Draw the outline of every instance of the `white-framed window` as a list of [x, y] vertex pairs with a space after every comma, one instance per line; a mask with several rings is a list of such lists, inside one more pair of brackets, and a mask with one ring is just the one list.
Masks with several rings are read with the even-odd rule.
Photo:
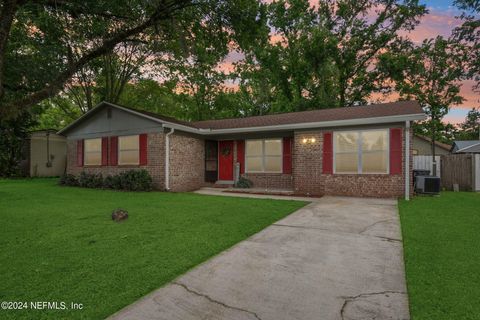
[[129, 136], [118, 136], [118, 165], [139, 165], [139, 135], [133, 135]]
[[246, 140], [246, 152], [245, 157], [246, 161], [245, 170], [247, 172], [253, 173], [257, 172], [278, 173], [282, 172], [282, 139], [263, 139], [259, 140]]
[[388, 174], [389, 170], [389, 133], [388, 129], [374, 129], [370, 130], [350, 131], [342, 131], [334, 132], [333, 138], [334, 158], [334, 173], [347, 174]]
[[85, 139], [84, 142], [84, 165], [101, 165], [102, 157], [102, 139], [100, 138], [96, 138], [92, 139]]

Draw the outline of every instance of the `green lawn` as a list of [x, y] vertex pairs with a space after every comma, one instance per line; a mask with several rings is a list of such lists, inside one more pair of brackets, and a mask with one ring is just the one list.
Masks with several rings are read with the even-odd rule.
[[399, 203], [405, 253], [407, 282], [410, 304], [410, 309], [413, 320], [425, 320], [480, 319], [480, 193], [463, 193], [443, 192], [440, 197], [417, 197], [409, 202], [403, 201]]
[[[59, 301], [80, 303], [84, 306], [83, 310], [30, 311], [10, 311], [0, 310], [0, 319], [102, 319], [173, 279], [191, 268], [259, 231], [304, 205], [304, 202], [205, 196], [187, 193], [137, 193], [96, 190], [57, 186], [57, 179], [34, 179], [30, 180], [0, 180], [0, 301]], [[127, 221], [120, 223], [111, 222], [110, 212], [118, 206], [129, 211], [130, 217]]]

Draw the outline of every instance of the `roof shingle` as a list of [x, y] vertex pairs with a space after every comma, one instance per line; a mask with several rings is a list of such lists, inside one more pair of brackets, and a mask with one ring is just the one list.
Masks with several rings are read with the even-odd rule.
[[420, 114], [424, 114], [423, 110], [417, 101], [401, 101], [396, 102], [362, 106], [326, 109], [276, 114], [238, 118], [198, 121], [189, 123], [194, 127], [204, 129], [220, 129], [241, 128], [270, 126], [292, 124], [355, 119], [383, 117], [399, 115]]

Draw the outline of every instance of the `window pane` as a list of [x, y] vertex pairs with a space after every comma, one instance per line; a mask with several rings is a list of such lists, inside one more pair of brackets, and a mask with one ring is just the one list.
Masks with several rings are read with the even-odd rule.
[[137, 135], [133, 135], [135, 136], [127, 136], [119, 137], [119, 150], [138, 150], [139, 148], [139, 136]]
[[358, 154], [356, 153], [339, 153], [335, 154], [335, 172], [338, 173], [357, 173], [358, 171], [357, 160], [358, 162]]
[[247, 172], [260, 171], [262, 171], [263, 170], [262, 165], [262, 157], [247, 157], [246, 160], [246, 164]]
[[261, 156], [262, 154], [262, 141], [260, 140], [247, 140], [246, 145], [246, 152], [247, 156]]
[[280, 172], [282, 168], [282, 164], [281, 157], [277, 157], [266, 157], [265, 160], [265, 171], [270, 172]]
[[100, 165], [101, 163], [101, 153], [99, 152], [91, 152], [89, 153], [85, 153], [85, 165]]
[[335, 151], [338, 152], [357, 152], [358, 138], [358, 132], [336, 132], [335, 134], [334, 132], [335, 140]]
[[96, 138], [98, 139], [85, 139], [84, 142], [85, 148], [85, 152], [96, 152], [94, 151], [100, 152], [101, 150], [101, 138]]
[[265, 140], [265, 155], [282, 155], [282, 145], [281, 140], [277, 140], [279, 139], [275, 140]]
[[362, 158], [362, 173], [387, 173], [387, 159], [388, 159], [386, 151], [382, 151], [378, 152], [373, 152], [363, 153]]
[[383, 150], [387, 150], [387, 131], [385, 130], [377, 130], [375, 131], [363, 131], [362, 134], [362, 150], [364, 151]]
[[123, 151], [119, 152], [119, 163], [122, 164], [138, 164], [139, 162], [139, 152], [138, 150], [134, 150], [132, 151]]

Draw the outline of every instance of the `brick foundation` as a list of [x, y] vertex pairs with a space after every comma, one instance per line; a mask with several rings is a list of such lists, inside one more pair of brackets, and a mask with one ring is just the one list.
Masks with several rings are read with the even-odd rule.
[[246, 173], [241, 175], [252, 181], [254, 188], [277, 189], [282, 189], [293, 190], [293, 178], [291, 174], [273, 173]]

